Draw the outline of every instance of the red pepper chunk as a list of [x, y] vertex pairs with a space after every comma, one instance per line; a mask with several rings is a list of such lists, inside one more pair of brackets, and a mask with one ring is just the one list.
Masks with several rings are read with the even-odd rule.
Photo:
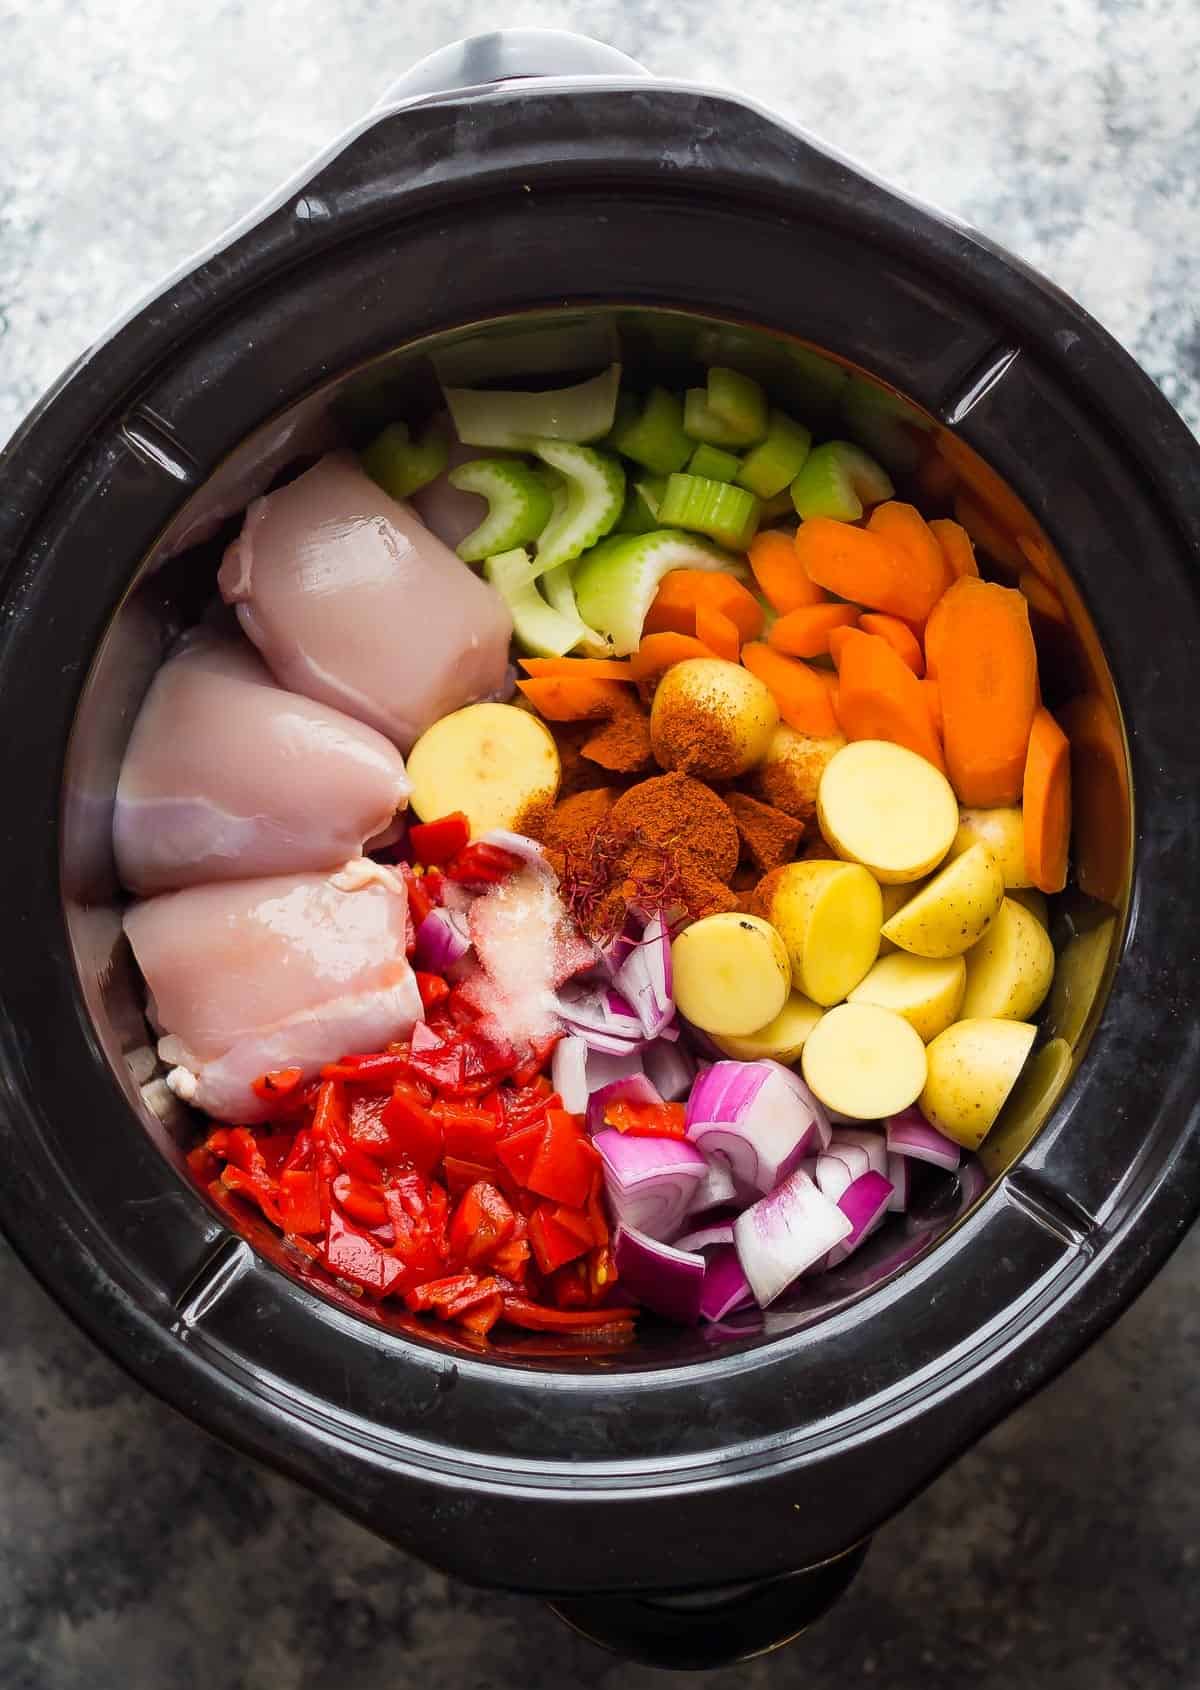
[[597, 1309], [563, 1309], [549, 1308], [522, 1297], [507, 1294], [504, 1298], [504, 1316], [510, 1323], [531, 1330], [585, 1332], [589, 1335], [622, 1336], [631, 1330], [639, 1310], [631, 1307], [609, 1307]]
[[293, 1168], [284, 1170], [280, 1179], [278, 1205], [284, 1232], [293, 1235], [316, 1235], [322, 1233], [325, 1224], [322, 1208], [320, 1184], [316, 1173]]
[[377, 1240], [351, 1223], [336, 1208], [331, 1210], [322, 1258], [326, 1267], [337, 1276], [358, 1285], [375, 1296], [383, 1297], [396, 1290], [405, 1273], [405, 1262], [393, 1253], [384, 1250]]
[[469, 1267], [485, 1262], [510, 1239], [515, 1229], [516, 1215], [500, 1191], [487, 1181], [479, 1181], [469, 1187], [460, 1199], [450, 1223], [448, 1237], [452, 1259]]
[[548, 1109], [541, 1141], [524, 1182], [531, 1191], [572, 1208], [581, 1208], [587, 1203], [595, 1162], [595, 1153], [584, 1139], [581, 1129], [582, 1118], [557, 1109]]
[[444, 817], [425, 823], [413, 825], [409, 830], [409, 840], [415, 859], [425, 865], [441, 865], [455, 857], [467, 846], [470, 836], [470, 826], [466, 815], [461, 812], [454, 812]]
[[508, 851], [482, 841], [477, 841], [459, 852], [445, 867], [446, 878], [459, 882], [478, 885], [496, 885], [520, 868], [520, 859]]
[[284, 1069], [271, 1071], [259, 1077], [252, 1082], [251, 1088], [255, 1095], [263, 1101], [270, 1102], [283, 1099], [293, 1092], [299, 1085], [303, 1077], [303, 1070], [297, 1066]]
[[529, 1218], [529, 1239], [538, 1268], [544, 1275], [550, 1275], [565, 1264], [584, 1254], [590, 1246], [590, 1241], [581, 1241], [577, 1234], [562, 1226], [554, 1217], [548, 1206], [539, 1206]]
[[642, 1104], [620, 1101], [607, 1104], [604, 1116], [605, 1123], [632, 1137], [666, 1137], [683, 1140], [686, 1136], [685, 1105], [680, 1103]]
[[383, 1052], [370, 1054], [344, 1056], [337, 1062], [326, 1065], [321, 1072], [321, 1080], [336, 1080], [383, 1090], [408, 1074], [408, 1057], [401, 1052]]
[[415, 978], [422, 1004], [426, 1011], [433, 1009], [436, 1005], [449, 997], [450, 988], [447, 982], [439, 975], [419, 970], [415, 970]]
[[441, 1158], [443, 1147], [442, 1125], [411, 1086], [402, 1083], [395, 1086], [391, 1098], [381, 1112], [381, 1121], [389, 1136], [392, 1155], [397, 1159], [405, 1158], [422, 1173], [431, 1173]]
[[342, 1173], [332, 1182], [332, 1195], [345, 1213], [360, 1224], [370, 1229], [386, 1225], [389, 1218], [381, 1187], [357, 1179], [347, 1173]]
[[526, 1185], [531, 1167], [540, 1147], [545, 1129], [544, 1122], [540, 1117], [536, 1120], [507, 1135], [496, 1144], [496, 1155], [513, 1180], [520, 1186]]
[[495, 1162], [498, 1122], [489, 1110], [436, 1102], [432, 1111], [442, 1128], [445, 1150], [448, 1156], [484, 1163]]

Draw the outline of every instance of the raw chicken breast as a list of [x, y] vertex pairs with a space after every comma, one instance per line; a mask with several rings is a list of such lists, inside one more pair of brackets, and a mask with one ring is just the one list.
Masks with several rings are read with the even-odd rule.
[[329, 454], [291, 484], [250, 504], [241, 534], [227, 550], [218, 578], [223, 597], [236, 605], [242, 626], [282, 685], [346, 712], [380, 730], [405, 751], [439, 717], [498, 691], [503, 686], [512, 624], [500, 595], [473, 573], [401, 503], [394, 500], [365, 475], [349, 453]]
[[135, 723], [118, 782], [113, 831], [119, 877], [128, 888], [144, 896], [199, 883], [336, 867], [360, 852], [365, 842], [387, 829], [410, 791], [402, 759], [393, 745], [378, 732], [328, 707], [279, 688], [249, 643], [201, 631], [157, 673]]
[[151, 996], [156, 1024], [167, 1035], [159, 1040], [159, 1057], [172, 1068], [167, 1082], [178, 1096], [220, 1119], [250, 1123], [270, 1112], [251, 1090], [253, 1081], [266, 1072], [296, 1066], [311, 1078], [325, 1063], [355, 1051], [374, 1051], [407, 1034], [423, 1012], [415, 978], [406, 958], [408, 902], [403, 880], [392, 870], [361, 859], [330, 875], [296, 875], [188, 888], [133, 905], [123, 923]]

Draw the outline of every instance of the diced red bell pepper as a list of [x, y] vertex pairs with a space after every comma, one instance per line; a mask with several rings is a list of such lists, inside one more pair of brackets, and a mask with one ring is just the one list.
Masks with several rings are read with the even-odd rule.
[[464, 1078], [464, 1053], [461, 1043], [451, 1039], [446, 1039], [437, 1047], [409, 1052], [408, 1067], [410, 1073], [430, 1084], [435, 1090], [453, 1095], [461, 1095]]
[[247, 1173], [231, 1162], [221, 1172], [219, 1183], [225, 1190], [245, 1198], [257, 1205], [267, 1220], [277, 1227], [281, 1224], [274, 1183], [262, 1177]]
[[325, 1225], [319, 1180], [316, 1172], [294, 1169], [285, 1169], [280, 1178], [278, 1204], [284, 1233], [296, 1235], [317, 1235], [323, 1231]]
[[532, 1042], [529, 1056], [515, 1068], [512, 1075], [513, 1083], [518, 1087], [526, 1086], [547, 1068], [555, 1047], [562, 1035], [555, 1033], [542, 1040]]
[[499, 1127], [496, 1117], [488, 1110], [439, 1102], [434, 1104], [432, 1112], [442, 1127], [446, 1155], [487, 1164], [494, 1164]]
[[260, 1076], [252, 1081], [251, 1088], [255, 1095], [263, 1101], [272, 1102], [284, 1099], [296, 1090], [303, 1078], [303, 1070], [299, 1067], [289, 1067], [284, 1069], [271, 1071]]
[[520, 859], [508, 851], [482, 841], [476, 841], [457, 854], [444, 868], [447, 879], [468, 884], [483, 885], [498, 884], [521, 867]]
[[497, 1322], [503, 1317], [503, 1295], [497, 1292], [479, 1301], [471, 1307], [455, 1316], [458, 1325], [478, 1336], [486, 1336]]
[[551, 1331], [567, 1331], [618, 1336], [618, 1329], [631, 1329], [639, 1310], [631, 1307], [618, 1307], [578, 1310], [551, 1309], [525, 1298], [511, 1295], [504, 1296], [504, 1318], [510, 1323], [530, 1330]]
[[556, 1205], [551, 1212], [552, 1218], [558, 1225], [579, 1240], [585, 1250], [593, 1247], [596, 1243], [591, 1220], [585, 1210], [571, 1208], [564, 1205]]
[[516, 1215], [500, 1191], [491, 1183], [480, 1181], [469, 1187], [460, 1199], [450, 1222], [448, 1237], [452, 1260], [472, 1268], [491, 1259], [495, 1250], [505, 1244], [515, 1231]]
[[423, 1006], [427, 1012], [449, 997], [450, 986], [440, 975], [416, 969], [415, 978]]
[[[217, 1153], [249, 1175], [263, 1178], [267, 1177], [266, 1163], [255, 1136], [248, 1128], [239, 1126], [224, 1130], [220, 1148]], [[216, 1135], [212, 1134], [209, 1141], [210, 1146], [215, 1148]]]
[[526, 1186], [531, 1167], [541, 1145], [545, 1127], [544, 1119], [539, 1118], [498, 1140], [495, 1152], [497, 1157], [516, 1183], [521, 1186]]
[[550, 1275], [565, 1264], [584, 1254], [590, 1246], [590, 1241], [581, 1241], [575, 1233], [566, 1229], [555, 1219], [549, 1205], [538, 1206], [529, 1219], [529, 1240], [537, 1266], [543, 1274]]
[[419, 927], [435, 906], [433, 900], [422, 883], [423, 877], [416, 874], [410, 865], [404, 864], [399, 868], [404, 879], [408, 895], [409, 909], [414, 930]]
[[558, 1107], [549, 1081], [542, 1076], [526, 1084], [502, 1087], [499, 1094], [506, 1120], [514, 1129], [536, 1120], [540, 1122], [547, 1107]]
[[402, 1052], [382, 1052], [368, 1055], [348, 1055], [324, 1067], [321, 1072], [322, 1079], [350, 1082], [365, 1088], [371, 1087], [383, 1091], [408, 1074], [408, 1056]]
[[630, 1136], [641, 1137], [665, 1137], [683, 1140], [686, 1136], [685, 1107], [683, 1103], [639, 1104], [622, 1101], [607, 1104], [604, 1116], [605, 1123]]
[[312, 1166], [314, 1153], [314, 1142], [311, 1131], [307, 1128], [302, 1128], [296, 1134], [282, 1168], [281, 1175], [297, 1169], [309, 1170]]
[[395, 1086], [391, 1097], [381, 1113], [381, 1120], [389, 1135], [393, 1157], [405, 1157], [423, 1174], [431, 1173], [441, 1159], [443, 1147], [442, 1125], [409, 1084], [401, 1083]]
[[448, 1191], [453, 1194], [460, 1194], [478, 1181], [488, 1182], [494, 1177], [494, 1170], [478, 1162], [452, 1156], [446, 1156], [443, 1161], [443, 1175]]
[[587, 1263], [583, 1260], [576, 1260], [562, 1268], [551, 1277], [550, 1288], [555, 1306], [561, 1309], [590, 1307], [593, 1301], [588, 1280]]
[[[384, 1187], [384, 1204], [394, 1232], [392, 1252], [407, 1270], [406, 1281], [408, 1285], [441, 1275], [445, 1271], [446, 1257], [444, 1233], [445, 1208], [438, 1204], [439, 1213], [425, 1196], [417, 1197], [402, 1186]], [[429, 1198], [441, 1188], [427, 1187]]]
[[351, 1138], [343, 1091], [340, 1082], [326, 1080], [319, 1089], [311, 1127], [314, 1142], [318, 1149], [328, 1152], [340, 1171], [347, 1172], [368, 1183], [373, 1183], [378, 1177], [377, 1165], [370, 1155], [356, 1146]]
[[454, 812], [430, 822], [413, 825], [409, 830], [409, 840], [415, 860], [426, 865], [441, 865], [455, 857], [467, 846], [470, 836], [470, 823], [463, 812]]
[[193, 1147], [187, 1154], [186, 1160], [193, 1177], [202, 1185], [206, 1186], [216, 1179], [220, 1169], [220, 1161], [204, 1142]]
[[405, 1303], [412, 1312], [421, 1312], [447, 1310], [463, 1297], [469, 1297], [481, 1283], [481, 1277], [472, 1271], [429, 1280], [405, 1293]]
[[515, 1283], [523, 1283], [531, 1254], [527, 1236], [528, 1223], [523, 1215], [514, 1216], [515, 1226], [513, 1236], [492, 1254], [491, 1265], [497, 1273]]
[[542, 1139], [524, 1182], [530, 1190], [573, 1208], [580, 1208], [586, 1203], [590, 1189], [596, 1154], [584, 1138], [580, 1127], [581, 1118], [561, 1110], [549, 1109]]
[[386, 1225], [389, 1219], [382, 1188], [357, 1179], [347, 1173], [342, 1173], [332, 1182], [332, 1195], [346, 1214], [369, 1230]]
[[405, 1276], [405, 1262], [395, 1254], [384, 1249], [377, 1240], [344, 1217], [337, 1208], [330, 1210], [328, 1228], [322, 1258], [326, 1267], [337, 1276], [358, 1285], [377, 1297], [384, 1297], [397, 1289]]

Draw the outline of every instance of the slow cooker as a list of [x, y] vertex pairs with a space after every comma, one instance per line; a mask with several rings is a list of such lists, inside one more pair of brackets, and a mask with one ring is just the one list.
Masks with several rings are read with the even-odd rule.
[[[93, 1338], [151, 1389], [221, 1438], [295, 1478], [383, 1536], [461, 1578], [542, 1595], [587, 1635], [658, 1665], [703, 1666], [750, 1655], [798, 1633], [847, 1586], [879, 1524], [1106, 1328], [1160, 1267], [1200, 1207], [1200, 958], [1190, 930], [1200, 804], [1186, 691], [1200, 668], [1200, 452], [1181, 421], [1125, 353], [1071, 299], [968, 228], [900, 196], [773, 116], [725, 92], [654, 80], [623, 55], [576, 36], [524, 30], [473, 38], [426, 59], [310, 169], [132, 313], [66, 373], [0, 456], [0, 695], [7, 895], [0, 908], [0, 1224], [29, 1268]], [[758, 375], [779, 402], [817, 416], [852, 376], [867, 430], [901, 414], [937, 445], [946, 481], [996, 568], [1035, 576], [1056, 650], [1047, 697], [1079, 712], [1074, 886], [1056, 920], [1062, 960], [1038, 1048], [981, 1161], [808, 1295], [706, 1332], [647, 1325], [631, 1349], [576, 1356], [530, 1335], [477, 1348], [316, 1291], [274, 1237], [243, 1237], [187, 1177], [183, 1157], [196, 1125], [165, 1099], [121, 922], [109, 837], [116, 772], [141, 697], [168, 644], [211, 594], [214, 563], [243, 506], [298, 458], [436, 402], [438, 378], [480, 383], [592, 372], [616, 357], [674, 383], [719, 360]]]

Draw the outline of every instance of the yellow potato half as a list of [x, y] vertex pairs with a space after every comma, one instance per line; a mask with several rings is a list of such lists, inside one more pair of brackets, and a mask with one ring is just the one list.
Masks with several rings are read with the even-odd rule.
[[949, 852], [950, 859], [958, 857], [975, 844], [986, 843], [996, 858], [1007, 889], [1024, 888], [1032, 885], [1026, 866], [1024, 839], [1024, 819], [1021, 807], [999, 807], [984, 809], [962, 808], [958, 828]]
[[1048, 931], [1050, 918], [1047, 896], [1035, 887], [1026, 888], [1009, 888], [1006, 893], [1011, 900], [1023, 906]]
[[815, 814], [820, 778], [828, 762], [847, 743], [841, 735], [828, 738], [817, 738], [803, 734], [781, 722], [773, 732], [764, 757], [751, 777], [754, 790], [761, 799], [795, 818], [806, 822]]
[[820, 778], [817, 811], [821, 832], [842, 858], [864, 864], [882, 883], [907, 883], [925, 876], [943, 860], [954, 838], [959, 818], [957, 802], [947, 778], [923, 758], [901, 746], [878, 740], [863, 740], [845, 746], [829, 761]]
[[1000, 1018], [1026, 1022], [1045, 1000], [1053, 978], [1055, 962], [1054, 950], [1045, 929], [1027, 909], [1007, 896], [985, 934], [965, 956], [966, 985], [960, 1013], [967, 1018]]
[[772, 1059], [786, 1065], [794, 1064], [799, 1058], [808, 1037], [825, 1012], [800, 993], [793, 990], [778, 1015], [764, 1026], [745, 1036], [713, 1035], [714, 1041], [725, 1055], [738, 1060], [748, 1061]]
[[[881, 884], [883, 923], [885, 927], [893, 915], [921, 890], [923, 882], [918, 881], [905, 884]], [[894, 952], [899, 948], [881, 932], [879, 951], [880, 957]]]
[[877, 961], [862, 982], [848, 994], [847, 1002], [870, 1004], [890, 1009], [903, 1017], [926, 1044], [950, 1026], [960, 1013], [967, 976], [967, 965], [963, 958], [932, 959], [896, 952]]
[[677, 663], [666, 671], [655, 692], [650, 715], [650, 732], [653, 754], [662, 768], [682, 772], [703, 779], [731, 779], [749, 770], [763, 760], [780, 717], [773, 696], [762, 681], [738, 664], [718, 658], [693, 658]]
[[840, 1002], [865, 975], [877, 957], [882, 916], [882, 900], [878, 884], [863, 866], [829, 859], [789, 863], [779, 873], [770, 897], [768, 915], [787, 949], [794, 987], [815, 1003], [826, 1007]]
[[555, 741], [543, 722], [516, 707], [498, 703], [478, 703], [441, 718], [418, 739], [405, 760], [412, 785], [411, 808], [422, 821], [431, 821], [459, 810], [468, 817], [473, 838], [494, 828], [523, 831], [554, 802], [562, 773]]
[[780, 935], [766, 921], [737, 911], [706, 916], [685, 929], [672, 944], [673, 990], [678, 1009], [692, 1024], [713, 1035], [746, 1036], [775, 1020], [787, 1002], [791, 981], [789, 957]]
[[982, 937], [993, 920], [1004, 897], [1003, 881], [996, 859], [988, 847], [978, 843], [941, 870], [884, 925], [883, 934], [903, 950], [922, 957], [943, 958], [965, 953]]
[[870, 1121], [898, 1113], [913, 1103], [927, 1080], [926, 1049], [909, 1022], [889, 1009], [863, 1004], [844, 1003], [824, 1015], [807, 1040], [801, 1059], [804, 1079], [818, 1099], [829, 1108], [847, 1116]]
[[1020, 1073], [1034, 1041], [1036, 1027], [1007, 1019], [961, 1019], [935, 1038], [926, 1049], [928, 1075], [919, 1098], [920, 1109], [932, 1126], [970, 1150], [977, 1150], [991, 1128]]

